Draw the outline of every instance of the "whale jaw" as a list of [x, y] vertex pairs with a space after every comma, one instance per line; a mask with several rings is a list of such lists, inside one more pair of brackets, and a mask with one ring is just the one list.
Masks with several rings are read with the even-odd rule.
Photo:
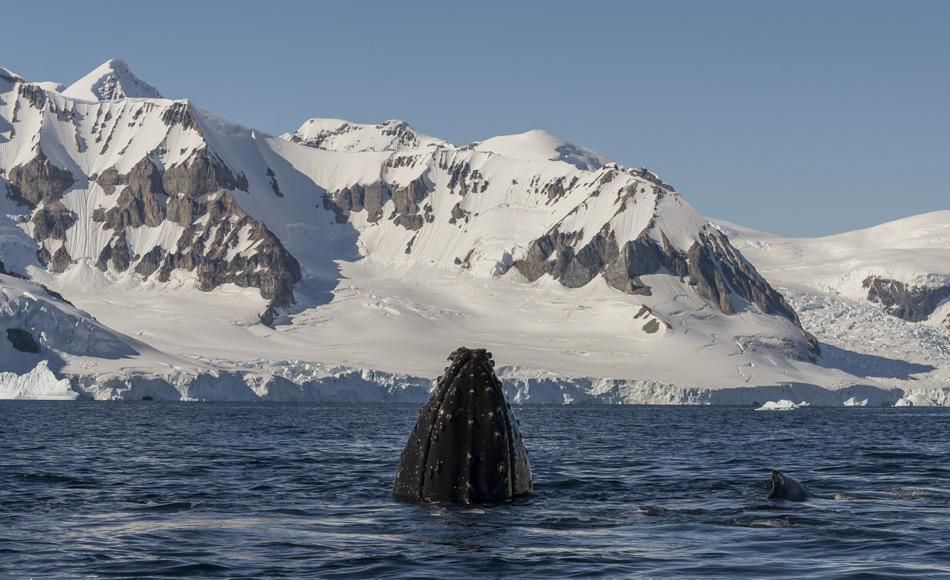
[[494, 373], [491, 354], [482, 349], [459, 348], [449, 356], [450, 364], [427, 403], [423, 406], [402, 455], [393, 490], [395, 497], [410, 501], [460, 503], [482, 503], [503, 501], [532, 493], [532, 478], [526, 450], [518, 426], [503, 392], [501, 382]]

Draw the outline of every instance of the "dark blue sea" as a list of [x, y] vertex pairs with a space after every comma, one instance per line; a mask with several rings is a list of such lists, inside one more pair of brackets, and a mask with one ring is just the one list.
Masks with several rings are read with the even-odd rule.
[[[0, 402], [0, 577], [94, 576], [387, 577], [537, 577], [586, 576], [886, 578], [950, 576], [950, 411], [922, 409], [814, 409], [766, 413], [743, 408], [572, 406], [517, 407], [535, 475], [536, 494], [528, 500], [489, 507], [418, 506], [395, 502], [390, 495], [392, 476], [418, 409], [410, 405], [314, 405], [165, 403]], [[801, 503], [767, 501], [769, 472], [775, 467], [793, 476], [821, 497]]]

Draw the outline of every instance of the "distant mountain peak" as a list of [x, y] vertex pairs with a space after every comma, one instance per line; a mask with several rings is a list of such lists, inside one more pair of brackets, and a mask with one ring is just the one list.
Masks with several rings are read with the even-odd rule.
[[0, 79], [6, 80], [10, 82], [19, 82], [24, 79], [12, 71], [4, 67], [0, 66]]
[[532, 160], [550, 160], [563, 161], [583, 170], [597, 170], [608, 162], [607, 158], [602, 155], [591, 150], [571, 143], [549, 132], [537, 129], [517, 134], [498, 136], [470, 145], [474, 150], [494, 153], [515, 159]]
[[338, 151], [350, 151], [354, 152], [365, 151], [395, 151], [447, 145], [444, 141], [420, 133], [404, 121], [392, 119], [378, 124], [356, 123], [334, 118], [312, 118], [305, 121], [295, 132], [284, 135], [285, 139], [319, 149]]
[[122, 59], [110, 59], [65, 89], [62, 93], [68, 97], [85, 100], [105, 101], [118, 100], [126, 98], [163, 98], [157, 89], [137, 77]]

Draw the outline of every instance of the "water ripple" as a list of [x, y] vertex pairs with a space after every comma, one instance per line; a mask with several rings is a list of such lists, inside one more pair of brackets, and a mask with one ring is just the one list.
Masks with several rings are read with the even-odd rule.
[[[805, 409], [786, 414], [764, 414], [736, 408], [530, 407], [518, 408], [535, 475], [536, 493], [530, 498], [496, 506], [411, 505], [394, 501], [389, 494], [399, 454], [417, 413], [413, 406], [2, 402], [0, 414], [0, 576], [147, 576], [385, 577], [516, 576], [907, 577], [949, 575], [945, 549], [950, 545], [950, 411], [935, 409]], [[767, 501], [768, 474], [777, 467], [806, 483], [817, 497], [801, 504]]]

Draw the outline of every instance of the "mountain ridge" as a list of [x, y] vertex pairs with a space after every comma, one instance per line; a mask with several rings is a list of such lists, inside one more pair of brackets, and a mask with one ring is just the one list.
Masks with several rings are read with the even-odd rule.
[[[216, 117], [188, 101], [143, 97], [100, 100], [76, 99], [9, 76], [0, 86], [0, 184], [7, 188], [0, 225], [0, 257], [13, 269], [55, 288], [122, 332], [138, 326], [156, 346], [188, 360], [214, 359], [236, 368], [248, 364], [240, 340], [267, 356], [319, 357], [320, 362], [411, 373], [429, 372], [424, 357], [438, 339], [457, 342], [491, 340], [489, 326], [510, 324], [513, 367], [580, 376], [609, 376], [715, 387], [821, 381], [819, 341], [803, 329], [795, 309], [730, 241], [726, 229], [699, 215], [679, 193], [646, 168], [631, 169], [540, 130], [458, 146], [419, 133], [402, 121], [367, 124], [311, 119], [295, 132], [276, 137]], [[182, 341], [147, 310], [175, 295], [184, 327], [217, 329], [230, 346], [217, 347], [196, 336]], [[707, 371], [674, 368], [673, 358], [698, 354]], [[838, 369], [831, 373], [836, 385], [862, 380]], [[543, 313], [560, 321], [545, 328], [534, 323]], [[230, 328], [206, 317], [212, 310], [231, 322]]]

